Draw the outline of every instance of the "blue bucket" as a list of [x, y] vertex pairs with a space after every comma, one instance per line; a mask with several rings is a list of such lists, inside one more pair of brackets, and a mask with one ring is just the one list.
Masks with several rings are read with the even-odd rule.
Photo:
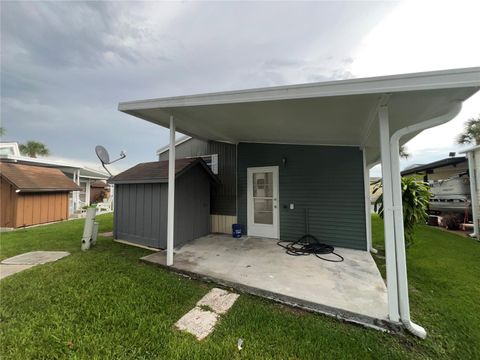
[[242, 235], [242, 225], [240, 224], [232, 224], [232, 236], [235, 238], [240, 238]]

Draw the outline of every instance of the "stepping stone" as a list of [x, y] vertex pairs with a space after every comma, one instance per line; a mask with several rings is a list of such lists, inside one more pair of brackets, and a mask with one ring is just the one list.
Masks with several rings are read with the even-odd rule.
[[1, 264], [0, 262], [0, 279], [2, 279], [21, 271], [25, 270], [34, 266], [36, 265], [11, 265]]
[[216, 323], [218, 319], [218, 315], [216, 313], [195, 307], [186, 314], [175, 324], [178, 329], [184, 331], [188, 332], [194, 335], [198, 339], [196, 340], [201, 340], [208, 336], [214, 329]]
[[2, 279], [19, 272], [37, 265], [43, 264], [56, 261], [66, 256], [70, 255], [70, 253], [62, 251], [35, 251], [22, 254], [3, 260], [0, 264], [0, 279]]
[[207, 306], [216, 313], [221, 315], [226, 313], [231, 307], [240, 295], [233, 293], [231, 293], [225, 290], [217, 288], [213, 288], [210, 292], [205, 295], [196, 305], [200, 307], [203, 306]]
[[34, 251], [15, 256], [2, 261], [1, 264], [10, 265], [37, 265], [55, 261], [56, 261], [71, 254], [69, 252], [61, 251]]
[[[202, 340], [212, 332], [220, 315], [225, 314], [231, 307], [239, 296], [238, 294], [228, 292], [228, 291], [216, 288], [214, 288], [209, 292], [196, 304], [196, 306], [186, 314], [175, 324], [178, 329], [188, 332], [194, 335], [198, 340]], [[203, 307], [208, 307], [208, 310], [201, 308]]]

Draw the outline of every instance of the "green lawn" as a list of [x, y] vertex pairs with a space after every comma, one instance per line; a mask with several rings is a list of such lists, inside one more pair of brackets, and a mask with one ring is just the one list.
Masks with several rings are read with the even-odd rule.
[[[72, 255], [57, 262], [35, 267], [0, 281], [0, 355], [2, 359], [104, 358], [125, 359], [279, 359], [448, 358], [469, 359], [480, 358], [480, 243], [432, 228], [420, 227], [414, 247], [408, 250], [413, 319], [428, 329], [429, 337], [424, 342], [411, 336], [391, 335], [340, 322], [325, 316], [298, 311], [252, 296], [242, 295], [227, 315], [222, 318], [213, 334], [200, 343], [191, 336], [175, 330], [173, 324], [209, 291], [210, 285], [176, 275], [162, 269], [141, 263], [138, 259], [149, 251], [115, 243], [110, 238], [100, 238], [96, 247], [87, 252], [79, 251], [83, 220], [73, 221], [1, 234], [0, 259], [34, 250], [68, 250]], [[382, 225], [378, 218], [374, 218], [374, 235], [376, 247], [381, 251]], [[101, 231], [109, 231], [112, 225], [111, 215], [100, 216]], [[237, 338], [243, 338], [245, 346], [240, 353], [236, 348]], [[381, 256], [376, 260], [383, 266]]]

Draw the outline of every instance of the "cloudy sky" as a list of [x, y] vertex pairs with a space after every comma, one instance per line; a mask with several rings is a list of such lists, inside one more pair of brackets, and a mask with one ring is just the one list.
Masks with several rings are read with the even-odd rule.
[[[95, 163], [94, 146], [103, 143], [110, 151], [112, 157], [125, 149], [128, 155], [116, 168], [123, 169], [136, 163], [155, 159], [155, 150], [168, 142], [168, 130], [116, 111], [118, 102], [127, 100], [327, 80], [476, 66], [480, 66], [479, 25], [480, 1], [464, 2], [456, 0], [449, 2], [359, 2], [320, 2], [298, 3], [278, 2], [249, 3], [222, 2], [1, 2], [1, 125], [8, 131], [3, 141], [24, 141], [34, 139], [47, 144], [54, 158], [70, 158]], [[460, 115], [450, 123], [419, 135], [407, 145], [412, 157], [402, 164], [422, 163], [438, 159], [461, 148], [455, 144], [455, 136], [461, 132], [463, 121], [480, 114], [480, 94], [466, 102]]]

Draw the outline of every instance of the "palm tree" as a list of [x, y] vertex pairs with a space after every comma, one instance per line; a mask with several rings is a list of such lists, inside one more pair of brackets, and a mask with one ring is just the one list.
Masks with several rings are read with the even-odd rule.
[[31, 157], [36, 159], [37, 155], [44, 156], [48, 156], [50, 153], [49, 149], [43, 144], [39, 142], [30, 140], [25, 144], [20, 144], [19, 146], [20, 152], [24, 155], [30, 156]]
[[464, 131], [458, 136], [457, 141], [458, 144], [473, 144], [477, 145], [480, 144], [480, 115], [476, 118], [470, 118], [465, 124]]

